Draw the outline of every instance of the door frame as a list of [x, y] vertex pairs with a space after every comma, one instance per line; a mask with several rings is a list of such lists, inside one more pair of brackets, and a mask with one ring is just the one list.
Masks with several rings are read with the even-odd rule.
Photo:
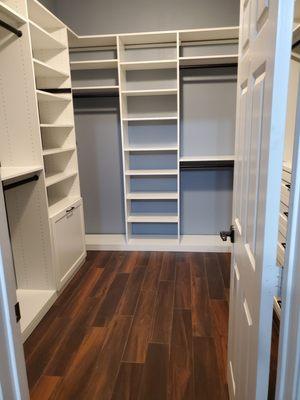
[[14, 394], [12, 400], [28, 400], [29, 396], [24, 353], [20, 327], [20, 322], [16, 322], [15, 305], [17, 303], [15, 278], [14, 273], [13, 262], [6, 212], [3, 190], [0, 176], [0, 311], [4, 326], [4, 333], [6, 345], [6, 351], [8, 360], [3, 359], [5, 356], [5, 351], [1, 352], [0, 357], [0, 363], [8, 364], [8, 374], [10, 378], [11, 393]]

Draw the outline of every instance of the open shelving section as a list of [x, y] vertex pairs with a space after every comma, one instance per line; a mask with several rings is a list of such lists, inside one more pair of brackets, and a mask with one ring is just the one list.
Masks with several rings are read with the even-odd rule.
[[[238, 58], [238, 27], [227, 27], [223, 28], [152, 32], [125, 34], [79, 36], [69, 29], [69, 39], [71, 63], [73, 96], [119, 96], [123, 169], [125, 222], [125, 239], [115, 235], [87, 235], [87, 241], [90, 248], [110, 248], [109, 241], [119, 248], [137, 249], [141, 246], [152, 248], [163, 242], [167, 248], [188, 249], [218, 249], [222, 251], [228, 250], [229, 246], [221, 242], [215, 227], [209, 230], [208, 234], [185, 234], [182, 230], [181, 200], [183, 195], [181, 184], [181, 171], [190, 170], [202, 170], [213, 171], [212, 181], [224, 179], [216, 175], [224, 173], [226, 182], [226, 206], [230, 199], [230, 177], [234, 163], [234, 127], [232, 123], [234, 117], [232, 88], [236, 85], [236, 69]], [[212, 85], [213, 94], [207, 97], [209, 106], [204, 106], [203, 98], [194, 102], [193, 110], [197, 104], [206, 111], [211, 107], [217, 92], [221, 93], [224, 87], [230, 91], [230, 97], [219, 127], [213, 126], [202, 126], [198, 132], [194, 132], [192, 126], [183, 129], [183, 120], [186, 116], [185, 99], [189, 94], [185, 87], [185, 80], [192, 85], [197, 80], [198, 89], [202, 85]], [[197, 135], [196, 145], [192, 149], [189, 142]], [[98, 244], [93, 247], [90, 241], [92, 237]], [[225, 115], [232, 110], [232, 116]]]

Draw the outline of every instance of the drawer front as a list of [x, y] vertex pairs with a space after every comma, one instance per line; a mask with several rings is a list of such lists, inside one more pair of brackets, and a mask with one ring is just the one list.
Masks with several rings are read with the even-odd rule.
[[82, 203], [81, 203], [67, 209], [66, 209], [62, 216], [58, 217], [53, 223], [52, 231], [53, 230], [54, 248], [56, 263], [57, 277], [59, 288], [71, 277], [72, 272], [85, 254], [85, 248], [83, 224]]
[[281, 202], [285, 204], [288, 208], [289, 205], [290, 189], [290, 184], [288, 182], [284, 181], [282, 181], [281, 190]]

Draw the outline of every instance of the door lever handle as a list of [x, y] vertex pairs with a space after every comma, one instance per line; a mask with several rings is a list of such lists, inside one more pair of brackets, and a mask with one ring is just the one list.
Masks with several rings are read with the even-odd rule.
[[222, 231], [220, 232], [220, 236], [223, 241], [227, 241], [228, 236], [229, 237], [231, 241], [231, 243], [234, 243], [234, 236], [235, 238], [234, 231], [234, 227], [232, 224], [229, 231]]

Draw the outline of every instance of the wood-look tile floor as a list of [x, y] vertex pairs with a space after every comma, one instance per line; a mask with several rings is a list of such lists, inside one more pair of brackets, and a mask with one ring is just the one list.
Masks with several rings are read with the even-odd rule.
[[226, 357], [228, 318], [228, 302], [230, 263], [230, 255], [212, 253], [122, 252], [89, 252], [86, 262], [69, 284], [51, 309], [24, 345], [31, 397], [35, 400], [61, 399], [88, 400], [166, 400], [228, 399], [226, 377]]

